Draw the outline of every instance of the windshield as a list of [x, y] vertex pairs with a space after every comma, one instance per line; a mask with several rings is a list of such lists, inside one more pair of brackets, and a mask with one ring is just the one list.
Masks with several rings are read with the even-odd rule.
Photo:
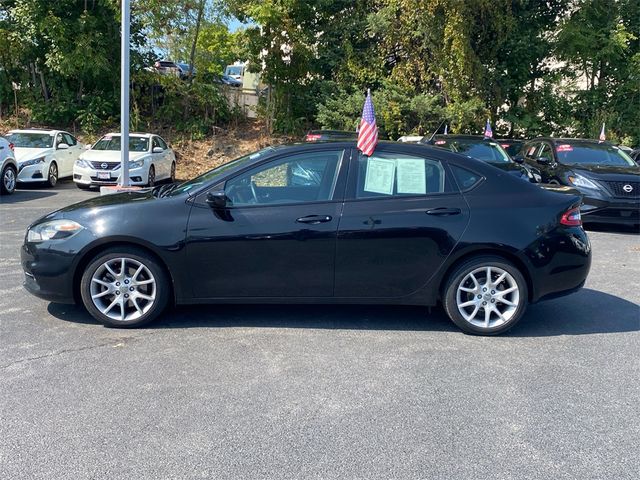
[[623, 151], [619, 147], [611, 145], [610, 144], [558, 144], [556, 150], [559, 162], [564, 164], [585, 165], [596, 165], [619, 166], [624, 167], [636, 165], [634, 161]]
[[231, 76], [242, 76], [244, 67], [240, 66], [227, 66], [225, 74]]
[[464, 154], [476, 159], [491, 163], [507, 163], [511, 161], [507, 153], [497, 143], [481, 140], [468, 140], [464, 139], [442, 140], [436, 139], [435, 145], [455, 152]]
[[8, 135], [7, 138], [9, 142], [14, 144], [15, 147], [20, 148], [52, 148], [54, 136], [48, 133], [32, 133], [16, 132]]
[[[121, 136], [112, 136], [108, 135], [101, 138], [92, 148], [92, 150], [96, 150], [121, 151]], [[132, 152], [147, 152], [149, 145], [149, 139], [144, 137], [129, 137], [129, 150]]]
[[251, 162], [265, 156], [266, 155], [274, 150], [272, 146], [239, 158], [215, 168], [191, 180], [185, 182], [179, 185], [169, 193], [171, 196], [180, 194], [192, 190], [210, 182], [233, 168], [241, 166], [245, 163]]

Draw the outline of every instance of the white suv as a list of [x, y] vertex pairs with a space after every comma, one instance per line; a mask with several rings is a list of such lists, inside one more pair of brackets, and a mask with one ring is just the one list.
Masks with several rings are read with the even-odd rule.
[[14, 147], [8, 140], [0, 136], [0, 194], [10, 194], [15, 191], [18, 166], [17, 162], [15, 158]]

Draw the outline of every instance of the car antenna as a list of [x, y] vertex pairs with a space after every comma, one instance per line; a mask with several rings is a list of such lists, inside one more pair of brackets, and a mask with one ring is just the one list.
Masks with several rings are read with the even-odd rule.
[[433, 140], [435, 136], [440, 129], [447, 121], [447, 119], [444, 119], [433, 132], [427, 141], [423, 143], [429, 144], [433, 144]]

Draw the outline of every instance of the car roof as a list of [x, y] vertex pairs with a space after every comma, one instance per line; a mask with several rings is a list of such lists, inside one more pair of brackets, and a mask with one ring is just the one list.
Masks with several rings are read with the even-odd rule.
[[460, 139], [477, 140], [498, 141], [495, 139], [491, 138], [480, 135], [458, 134], [438, 134], [434, 136], [434, 138], [443, 139]]
[[43, 133], [54, 134], [60, 131], [61, 130], [45, 129], [40, 129], [35, 128], [31, 129], [18, 129], [10, 130], [9, 133]]
[[[140, 132], [132, 132], [128, 134], [130, 135], [128, 136], [138, 137], [149, 138], [153, 136], [158, 136], [155, 134]], [[102, 136], [121, 136], [121, 132], [111, 132], [104, 135]]]

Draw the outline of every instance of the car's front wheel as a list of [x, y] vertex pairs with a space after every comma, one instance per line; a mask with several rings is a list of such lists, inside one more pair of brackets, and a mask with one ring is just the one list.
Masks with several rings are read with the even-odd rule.
[[451, 320], [466, 333], [484, 335], [495, 335], [506, 331], [514, 326], [526, 310], [528, 294], [527, 283], [521, 272], [513, 264], [502, 258], [491, 256], [480, 256], [464, 261], [450, 276], [444, 290], [444, 307]]
[[56, 162], [51, 162], [48, 172], [46, 183], [46, 185], [50, 187], [54, 187], [57, 183], [58, 179], [58, 168]]
[[85, 270], [81, 280], [80, 291], [83, 302], [90, 314], [97, 320], [107, 326], [116, 327], [137, 327], [150, 322], [160, 315], [167, 305], [169, 297], [170, 289], [167, 275], [160, 264], [145, 251], [133, 248], [114, 248], [104, 251], [94, 258]]
[[148, 174], [147, 187], [151, 187], [155, 186], [155, 168], [152, 164], [149, 168]]
[[0, 185], [0, 193], [5, 194], [11, 194], [15, 191], [16, 185], [16, 178], [17, 180], [16, 169], [11, 165], [6, 165], [1, 174], [2, 177]]

